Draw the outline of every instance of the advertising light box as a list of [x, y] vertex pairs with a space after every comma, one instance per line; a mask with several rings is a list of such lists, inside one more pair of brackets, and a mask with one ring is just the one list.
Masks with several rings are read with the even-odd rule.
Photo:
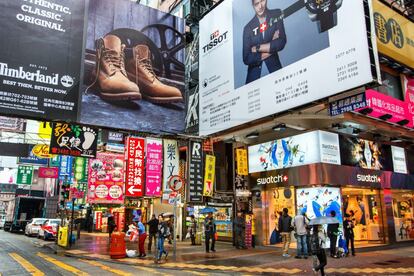
[[268, 142], [248, 147], [249, 163], [249, 173], [261, 172], [274, 170], [316, 163], [327, 163], [340, 165], [339, 138], [337, 134], [321, 131], [315, 131]]
[[[200, 67], [200, 93], [199, 97], [200, 109], [200, 136], [214, 133], [279, 112], [280, 112], [372, 82], [375, 78], [371, 70], [371, 64], [375, 63], [378, 71], [378, 63], [370, 59], [369, 43], [363, 1], [318, 1], [299, 2], [294, 4], [288, 0], [272, 1], [253, 1], [257, 3], [254, 7], [251, 1], [241, 1], [229, 0], [223, 2], [200, 21], [199, 63]], [[372, 43], [375, 49], [375, 39]]]

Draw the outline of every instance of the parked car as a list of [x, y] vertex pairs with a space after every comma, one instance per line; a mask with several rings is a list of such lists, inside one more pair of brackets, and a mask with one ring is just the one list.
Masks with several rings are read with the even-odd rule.
[[43, 224], [47, 219], [45, 218], [34, 218], [26, 225], [25, 230], [25, 235], [30, 236], [37, 236], [41, 227]]
[[0, 215], [0, 229], [4, 229], [4, 227], [6, 219], [5, 215]]
[[42, 225], [40, 229], [39, 228], [38, 238], [42, 238], [45, 240], [51, 239], [55, 239], [57, 234], [57, 229], [61, 222], [61, 220], [59, 219], [47, 219]]

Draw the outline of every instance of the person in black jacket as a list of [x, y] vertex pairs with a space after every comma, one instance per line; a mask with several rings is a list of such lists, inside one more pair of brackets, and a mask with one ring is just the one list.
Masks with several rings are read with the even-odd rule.
[[256, 80], [263, 76], [262, 69], [264, 62], [270, 74], [271, 73], [283, 68], [279, 59], [278, 52], [284, 48], [286, 43], [286, 36], [282, 16], [282, 11], [279, 9], [275, 9], [271, 10], [267, 8], [267, 0], [252, 0], [252, 4], [256, 14], [248, 23], [244, 28], [243, 33], [243, 61], [248, 67], [248, 71], [246, 80], [246, 84]]
[[153, 214], [151, 219], [147, 224], [149, 227], [149, 236], [148, 251], [151, 251], [152, 245], [152, 240], [154, 240], [154, 244], [156, 245], [156, 236], [157, 236], [159, 220], [156, 218], [155, 214]]
[[288, 253], [290, 245], [291, 239], [291, 231], [293, 230], [292, 223], [292, 218], [288, 213], [288, 209], [284, 207], [282, 216], [279, 217], [278, 224], [278, 229], [282, 237], [283, 245], [283, 257], [291, 257]]
[[235, 245], [237, 249], [243, 248], [244, 250], [246, 247], [244, 241], [245, 224], [245, 220], [241, 212], [237, 212], [237, 215], [234, 221], [235, 242]]
[[108, 223], [107, 221], [109, 236], [110, 238], [112, 234], [115, 230], [117, 226], [115, 222], [115, 220], [112, 214], [109, 214], [108, 217]]
[[349, 253], [349, 245], [351, 242], [351, 248], [352, 256], [355, 256], [354, 239], [354, 233], [353, 228], [354, 230], [354, 224], [349, 214], [345, 214], [344, 229], [344, 235], [346, 240], [347, 254], [348, 257]]
[[[334, 223], [336, 224], [328, 224], [327, 231], [328, 237], [330, 241], [330, 256], [334, 258], [337, 258], [336, 249], [337, 240], [339, 232], [339, 223]], [[331, 217], [334, 217], [335, 219], [336, 213], [336, 212], [332, 210], [330, 213]]]

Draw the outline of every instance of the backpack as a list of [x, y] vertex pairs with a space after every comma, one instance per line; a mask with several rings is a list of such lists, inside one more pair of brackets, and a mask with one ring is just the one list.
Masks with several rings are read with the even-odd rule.
[[159, 232], [160, 237], [162, 237], [166, 238], [171, 235], [170, 230], [167, 224], [163, 223], [162, 223], [160, 227]]

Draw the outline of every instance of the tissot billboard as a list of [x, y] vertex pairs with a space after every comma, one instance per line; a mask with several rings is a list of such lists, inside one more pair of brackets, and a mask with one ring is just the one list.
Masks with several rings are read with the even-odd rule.
[[73, 120], [77, 120], [78, 103], [83, 35], [85, 1], [53, 0], [44, 1], [20, 0], [2, 0], [0, 4], [1, 15], [0, 20], [0, 34], [2, 38], [0, 42], [0, 107], [2, 113], [43, 118]]
[[[371, 70], [371, 63], [375, 63], [370, 56], [364, 5], [362, 0], [352, 1], [333, 0], [329, 1], [300, 1], [294, 2], [289, 0], [271, 1], [245, 1], [227, 0], [204, 17], [200, 23], [200, 96], [200, 134], [204, 135], [213, 133], [323, 98], [374, 81], [375, 77]], [[244, 111], [242, 117], [239, 111]]]

